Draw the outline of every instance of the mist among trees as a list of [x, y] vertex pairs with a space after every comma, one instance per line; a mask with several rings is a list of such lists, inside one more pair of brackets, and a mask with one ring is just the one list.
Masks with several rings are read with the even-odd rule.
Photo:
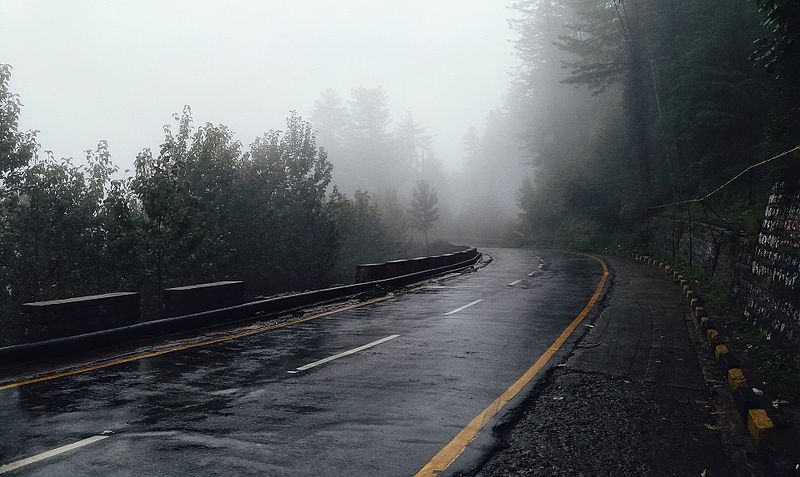
[[[255, 296], [351, 281], [354, 264], [450, 251], [450, 242], [612, 246], [636, 237], [639, 220], [652, 214], [651, 206], [696, 196], [752, 163], [795, 145], [800, 137], [797, 84], [800, 61], [796, 5], [787, 0], [734, 1], [656, 0], [520, 0], [514, 3], [510, 25], [517, 37], [512, 47], [519, 60], [503, 102], [464, 132], [461, 169], [445, 168], [433, 145], [435, 134], [411, 112], [391, 112], [386, 92], [380, 86], [355, 86], [343, 96], [331, 89], [321, 92], [306, 118], [292, 111], [281, 130], [271, 130], [245, 144], [225, 125], [196, 122], [188, 107], [171, 119], [159, 145], [143, 145], [131, 172], [119, 172], [107, 142], [101, 141], [77, 160], [63, 159], [39, 144], [35, 131], [19, 130], [20, 98], [12, 92], [11, 66], [0, 65], [0, 282], [0, 314], [14, 313], [21, 302], [120, 290], [143, 290], [148, 309], [155, 310], [162, 287], [223, 279], [244, 279]], [[737, 184], [704, 213], [725, 220], [757, 221], [762, 198], [775, 178], [791, 176], [797, 170], [777, 167]]]
[[[21, 99], [10, 91], [11, 67], [0, 67], [0, 140], [2, 165], [0, 183], [0, 279], [4, 285], [0, 306], [3, 314], [15, 313], [19, 303], [120, 290], [143, 290], [147, 315], [157, 317], [160, 290], [164, 287], [226, 279], [245, 279], [250, 295], [268, 295], [284, 291], [311, 289], [353, 280], [354, 265], [423, 254], [428, 246], [412, 240], [407, 206], [413, 197], [401, 197], [395, 188], [385, 189], [380, 198], [386, 205], [383, 210], [365, 188], [346, 194], [332, 183], [333, 166], [325, 149], [317, 143], [318, 130], [296, 113], [290, 113], [282, 130], [270, 130], [245, 147], [226, 126], [212, 123], [196, 124], [188, 106], [165, 127], [163, 141], [156, 150], [145, 148], [136, 156], [134, 172], [120, 175], [106, 141], [101, 141], [76, 164], [70, 159], [57, 159], [51, 151], [42, 151], [34, 133], [17, 130]], [[378, 145], [391, 143], [394, 137], [385, 131], [385, 118], [374, 121], [372, 107], [366, 104], [363, 122], [354, 137], [362, 158], [378, 153]], [[455, 248], [443, 241], [430, 251], [444, 253]], [[363, 98], [381, 98], [377, 89]], [[435, 221], [426, 216], [426, 233]]]
[[[712, 1], [678, 0], [667, 2], [644, 0], [584, 1], [528, 0], [515, 3], [516, 17], [511, 23], [517, 34], [515, 49], [521, 61], [506, 108], [518, 121], [518, 135], [524, 138], [533, 167], [532, 179], [524, 183], [519, 195], [523, 213], [517, 226], [523, 241], [614, 245], [635, 235], [640, 225], [637, 221], [654, 213], [650, 206], [698, 197], [755, 162], [796, 145], [800, 136], [797, 84], [798, 56], [798, 6], [789, 1]], [[775, 178], [789, 174], [793, 165], [763, 170], [734, 185], [697, 213], [706, 218], [738, 222], [743, 227], [757, 223], [764, 206], [764, 197]]]

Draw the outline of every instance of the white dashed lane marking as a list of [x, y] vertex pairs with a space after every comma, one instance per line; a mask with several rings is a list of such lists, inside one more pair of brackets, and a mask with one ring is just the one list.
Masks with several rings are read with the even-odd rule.
[[340, 358], [351, 355], [394, 339], [400, 336], [395, 334], [352, 349], [305, 365], [289, 371], [287, 372], [294, 374], [298, 372], [304, 371]]
[[96, 435], [91, 437], [66, 445], [23, 459], [0, 466], [0, 475], [17, 469], [61, 454], [105, 439], [109, 437], [108, 435]]
[[472, 302], [445, 313], [444, 316], [452, 315], [453, 314], [463, 310], [474, 305], [483, 301], [482, 299], [479, 299]]

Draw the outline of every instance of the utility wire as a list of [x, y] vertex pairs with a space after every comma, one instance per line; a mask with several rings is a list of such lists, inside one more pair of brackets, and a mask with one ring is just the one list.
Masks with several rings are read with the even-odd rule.
[[701, 197], [650, 207], [647, 209], [658, 209], [678, 205], [702, 202], [720, 191], [740, 177], [752, 169], [756, 168], [800, 150], [800, 144], [791, 149], [783, 152], [760, 162], [751, 165], [715, 189]]

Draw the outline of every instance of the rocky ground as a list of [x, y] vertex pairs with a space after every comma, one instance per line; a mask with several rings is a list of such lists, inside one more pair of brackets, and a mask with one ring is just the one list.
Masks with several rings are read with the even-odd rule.
[[608, 258], [615, 275], [601, 314], [570, 356], [556, 366], [550, 375], [506, 423], [497, 428], [498, 449], [474, 474], [482, 476], [521, 475], [691, 475], [702, 476], [759, 475], [758, 452], [748, 437], [717, 368], [700, 339], [700, 334], [679, 291], [665, 275], [653, 268], [624, 259]]

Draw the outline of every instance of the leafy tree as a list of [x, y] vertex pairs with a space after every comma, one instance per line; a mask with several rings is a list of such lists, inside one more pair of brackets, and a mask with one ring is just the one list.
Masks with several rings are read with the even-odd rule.
[[[50, 151], [40, 159], [34, 133], [18, 132], [19, 98], [8, 90], [10, 67], [0, 66], [0, 307], [0, 343], [7, 343], [19, 330], [9, 329], [7, 317], [17, 313], [19, 303], [125, 289], [143, 291], [145, 319], [158, 316], [161, 290], [169, 286], [231, 278], [245, 279], [252, 295], [320, 287], [349, 277], [356, 262], [394, 259], [406, 252], [404, 215], [395, 195], [384, 198], [388, 213], [385, 217], [367, 192], [357, 191], [351, 199], [335, 191], [328, 197], [333, 168], [310, 123], [291, 111], [285, 129], [268, 131], [245, 150], [226, 126], [207, 123], [195, 127], [189, 107], [174, 116], [174, 123], [164, 127], [164, 139], [156, 152], [146, 147], [136, 158], [133, 178], [115, 179], [116, 170], [106, 141], [87, 151], [82, 165], [74, 165], [70, 159], [56, 159]], [[348, 129], [348, 147], [377, 167], [394, 157], [383, 92], [376, 89], [356, 91], [353, 105], [360, 119], [358, 128]], [[328, 110], [330, 140], [344, 139], [344, 110], [336, 98], [327, 92], [316, 111]]]
[[0, 187], [10, 173], [24, 166], [34, 157], [36, 151], [35, 132], [19, 132], [18, 127], [18, 122], [21, 105], [20, 98], [9, 90], [9, 86], [11, 75], [11, 66], [6, 64], [0, 64]]
[[[332, 167], [324, 150], [316, 146], [315, 134], [311, 124], [292, 111], [287, 121], [285, 131], [270, 130], [252, 144], [244, 172], [243, 194], [237, 209], [249, 209], [238, 233], [248, 239], [240, 245], [247, 252], [237, 268], [245, 271], [259, 291], [295, 289], [322, 285], [332, 278], [337, 242], [335, 226], [325, 205], [325, 192], [331, 180]], [[265, 277], [264, 270], [271, 270]], [[259, 232], [253, 234], [251, 227]]]
[[370, 263], [397, 258], [400, 251], [388, 233], [378, 205], [370, 200], [369, 192], [356, 191], [351, 199], [334, 189], [329, 199], [328, 206], [335, 224], [340, 244], [338, 251], [337, 270], [340, 281], [352, 281], [355, 265], [362, 263]]
[[424, 233], [426, 250], [428, 249], [428, 232], [439, 218], [439, 209], [435, 207], [438, 202], [438, 198], [434, 189], [425, 180], [420, 180], [415, 187], [412, 193], [412, 198], [411, 206], [408, 211], [409, 221], [412, 227]]

